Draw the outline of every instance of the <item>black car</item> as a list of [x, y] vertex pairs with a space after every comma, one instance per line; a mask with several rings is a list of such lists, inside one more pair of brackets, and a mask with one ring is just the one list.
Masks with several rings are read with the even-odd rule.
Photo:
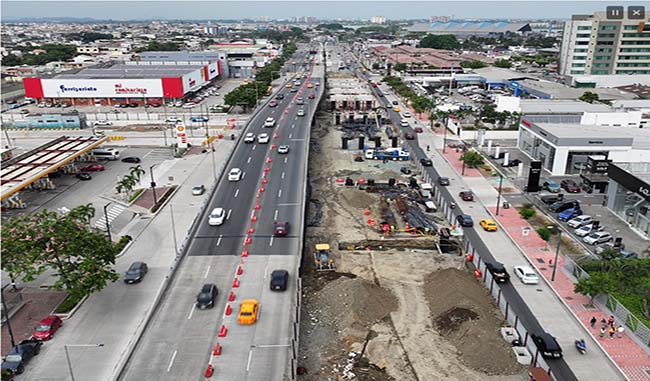
[[446, 186], [450, 185], [450, 181], [448, 177], [438, 177], [438, 184], [442, 186]]
[[280, 100], [284, 99], [284, 95], [282, 94], [277, 94], [275, 98], [279, 100]]
[[34, 356], [39, 354], [42, 344], [42, 341], [30, 339], [31, 340], [24, 340], [12, 348], [12, 349], [6, 356], [1, 366], [3, 371], [7, 370], [15, 374], [20, 374], [24, 372], [24, 367]]
[[547, 205], [551, 205], [563, 199], [563, 194], [551, 194], [549, 195], [544, 195], [540, 196], [540, 200], [545, 204]]
[[510, 277], [505, 267], [502, 263], [498, 262], [487, 262], [486, 265], [487, 270], [491, 273], [494, 279], [498, 283], [507, 283]]
[[271, 273], [270, 288], [273, 291], [284, 291], [287, 289], [288, 279], [289, 275], [287, 270], [275, 270]]
[[457, 220], [460, 226], [465, 227], [473, 227], [473, 222], [472, 217], [466, 214], [461, 214], [457, 216]]
[[124, 282], [128, 284], [138, 283], [142, 280], [148, 271], [148, 267], [146, 263], [137, 261], [132, 263], [132, 264], [129, 268], [124, 277]]
[[431, 159], [426, 158], [422, 158], [420, 161], [423, 166], [428, 166], [428, 167], [432, 166], [432, 162]]
[[393, 103], [392, 104], [397, 106], [398, 104], [399, 106], [399, 102], [395, 100], [391, 102]]
[[515, 167], [519, 165], [522, 161], [518, 159], [513, 159], [515, 160], [511, 160], [508, 162], [507, 163], [505, 162], [501, 164], [504, 167]]
[[138, 157], [126, 157], [121, 160], [121, 161], [127, 163], [140, 163], [141, 161], [142, 160]]
[[562, 350], [560, 346], [555, 337], [545, 332], [543, 332], [539, 334], [532, 334], [531, 337], [536, 345], [538, 349], [544, 358], [562, 358]]
[[581, 207], [579, 201], [571, 199], [565, 199], [556, 202], [550, 205], [549, 208], [552, 212], [556, 213], [560, 213], [568, 209], [573, 208], [577, 208]]
[[401, 173], [408, 175], [412, 173], [411, 169], [407, 167], [401, 167], [400, 170]]
[[199, 309], [212, 308], [214, 305], [215, 300], [218, 294], [218, 290], [216, 284], [204, 284], [201, 289], [199, 293], [197, 294], [196, 305]]
[[91, 180], [92, 178], [92, 177], [89, 173], [85, 172], [80, 172], [75, 175], [75, 177], [83, 181]]

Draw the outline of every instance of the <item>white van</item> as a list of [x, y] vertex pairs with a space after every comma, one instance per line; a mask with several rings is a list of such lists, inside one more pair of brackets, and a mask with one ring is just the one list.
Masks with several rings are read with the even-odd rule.
[[98, 159], [111, 160], [116, 160], [119, 158], [120, 152], [114, 148], [100, 148], [102, 147], [91, 150], [92, 154]]
[[433, 193], [433, 186], [429, 183], [421, 183], [420, 186], [420, 193], [422, 197], [427, 198], [431, 197]]

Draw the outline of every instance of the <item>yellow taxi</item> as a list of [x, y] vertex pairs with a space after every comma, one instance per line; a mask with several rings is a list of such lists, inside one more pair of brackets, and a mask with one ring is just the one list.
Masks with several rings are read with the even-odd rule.
[[288, 83], [286, 86], [286, 88], [292, 88], [293, 87], [291, 83]]
[[308, 83], [307, 88], [313, 88], [313, 85], [310, 83]]
[[396, 107], [393, 107], [393, 111], [398, 113], [400, 112], [400, 108], [398, 106], [394, 106]]
[[497, 224], [491, 219], [484, 219], [479, 221], [479, 225], [486, 231], [497, 231]]
[[251, 325], [255, 323], [257, 318], [258, 311], [259, 305], [258, 301], [254, 299], [246, 299], [241, 302], [240, 305], [237, 320], [239, 325]]

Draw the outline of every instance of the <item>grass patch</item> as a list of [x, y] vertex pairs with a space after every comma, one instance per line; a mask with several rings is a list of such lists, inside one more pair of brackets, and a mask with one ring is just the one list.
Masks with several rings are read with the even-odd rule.
[[130, 203], [137, 199], [144, 191], [145, 189], [143, 188], [139, 188], [141, 189], [138, 189], [129, 197], [128, 202]]
[[57, 306], [54, 312], [57, 313], [61, 314], [70, 312], [81, 300], [85, 296], [81, 295], [76, 295], [68, 294], [64, 300]]
[[125, 236], [120, 237], [119, 241], [114, 245], [115, 251], [116, 253], [120, 253], [124, 248], [132, 239], [132, 237], [128, 235], [123, 235]]

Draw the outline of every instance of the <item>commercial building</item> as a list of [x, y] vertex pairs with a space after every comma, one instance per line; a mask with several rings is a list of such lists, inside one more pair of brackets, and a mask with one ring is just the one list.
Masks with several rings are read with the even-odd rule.
[[417, 32], [433, 34], [451, 34], [460, 36], [479, 35], [493, 35], [505, 33], [512, 33], [523, 34], [533, 31], [529, 23], [511, 23], [502, 21], [492, 22], [451, 21], [447, 22], [434, 21], [430, 23], [418, 23], [406, 28], [408, 32]]
[[596, 12], [592, 15], [574, 15], [565, 25], [560, 55], [559, 73], [565, 75], [650, 75], [650, 21], [650, 17], [644, 20], [634, 19], [629, 19], [626, 11], [621, 19], [608, 18], [604, 12]]
[[650, 240], [650, 162], [645, 162], [623, 163], [610, 163], [608, 168], [609, 184], [607, 194], [607, 207], [615, 214], [625, 221], [636, 231]]
[[162, 65], [208, 65], [216, 63], [217, 67], [213, 67], [209, 70], [217, 70], [219, 77], [224, 78], [229, 76], [227, 56], [226, 51], [212, 50], [206, 51], [152, 51], [140, 53], [135, 59], [139, 64]]
[[219, 67], [216, 62], [203, 65], [136, 65], [116, 64], [83, 69], [73, 73], [60, 74], [51, 78], [23, 78], [25, 97], [74, 105], [91, 104], [111, 105], [128, 103], [145, 104], [161, 104], [166, 100], [180, 100], [206, 86], [219, 75]]

